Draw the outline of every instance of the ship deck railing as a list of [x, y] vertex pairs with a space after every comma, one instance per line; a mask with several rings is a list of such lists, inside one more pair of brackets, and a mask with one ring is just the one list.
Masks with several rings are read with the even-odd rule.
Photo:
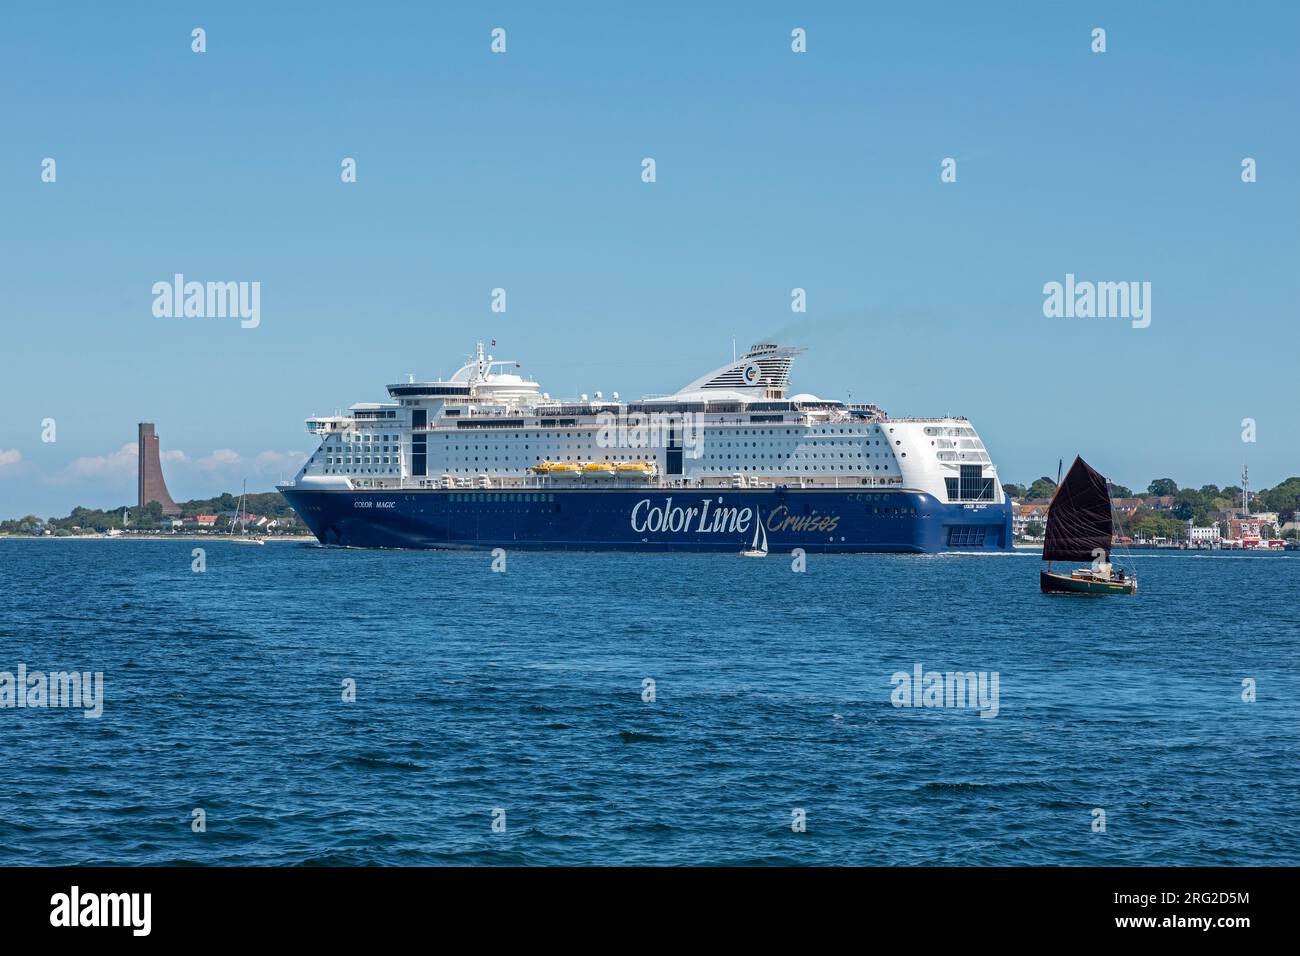
[[[350, 477], [353, 489], [386, 491], [425, 490], [473, 491], [572, 489], [576, 488], [665, 489], [755, 490], [780, 488], [856, 490], [902, 488], [902, 478], [876, 478], [872, 477], [775, 475], [758, 477], [746, 477], [741, 481], [732, 476], [697, 478], [630, 478], [596, 477], [580, 475], [542, 476], [523, 476], [476, 476], [472, 478], [458, 478], [449, 483], [439, 477], [367, 478]], [[284, 486], [292, 486], [293, 482], [283, 482]]]

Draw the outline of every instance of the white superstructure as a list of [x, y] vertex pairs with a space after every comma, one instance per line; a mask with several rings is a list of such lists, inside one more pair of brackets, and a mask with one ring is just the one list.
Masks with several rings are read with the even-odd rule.
[[657, 485], [755, 487], [770, 485], [897, 488], [927, 492], [941, 502], [1004, 502], [996, 470], [975, 428], [965, 418], [893, 419], [875, 405], [853, 405], [804, 393], [789, 394], [789, 373], [800, 348], [762, 344], [669, 395], [627, 402], [597, 394], [577, 401], [554, 401], [535, 381], [520, 374], [518, 362], [493, 359], [479, 342], [476, 354], [449, 379], [389, 385], [390, 402], [354, 404], [345, 415], [309, 418], [306, 425], [322, 442], [295, 478], [294, 485], [359, 488], [526, 487], [555, 482], [643, 482]]

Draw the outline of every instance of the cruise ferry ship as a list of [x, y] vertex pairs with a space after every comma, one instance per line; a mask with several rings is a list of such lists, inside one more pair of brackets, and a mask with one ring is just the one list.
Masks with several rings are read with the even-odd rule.
[[997, 551], [1011, 548], [1011, 506], [976, 429], [965, 418], [893, 418], [875, 404], [853, 404], [790, 391], [790, 372], [801, 348], [762, 343], [673, 393], [624, 403], [617, 393], [555, 401], [512, 360], [497, 360], [479, 343], [475, 354], [449, 379], [388, 385], [388, 402], [354, 404], [345, 415], [308, 418], [306, 427], [321, 443], [294, 478], [278, 488], [322, 544], [374, 548], [518, 548], [724, 551], [889, 552]]

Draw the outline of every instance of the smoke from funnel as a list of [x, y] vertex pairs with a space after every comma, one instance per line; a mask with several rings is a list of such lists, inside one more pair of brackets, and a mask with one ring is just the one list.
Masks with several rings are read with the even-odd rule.
[[864, 314], [843, 314], [820, 317], [807, 317], [796, 319], [759, 338], [755, 342], [769, 342], [775, 344], [815, 347], [822, 344], [833, 345], [846, 340], [845, 332], [850, 329], [881, 325], [879, 315]]

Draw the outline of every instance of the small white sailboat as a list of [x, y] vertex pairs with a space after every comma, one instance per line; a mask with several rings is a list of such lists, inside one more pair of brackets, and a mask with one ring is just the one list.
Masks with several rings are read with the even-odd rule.
[[768, 544], [765, 531], [761, 517], [755, 508], [756, 527], [753, 541], [750, 548], [741, 552], [741, 556], [748, 557], [766, 557], [768, 553]]
[[230, 543], [245, 545], [264, 545], [264, 540], [256, 536], [250, 536], [246, 527], [242, 527], [239, 535], [235, 535], [235, 525], [238, 521], [242, 526], [246, 497], [246, 479], [243, 484], [235, 518], [231, 523], [229, 538]]

